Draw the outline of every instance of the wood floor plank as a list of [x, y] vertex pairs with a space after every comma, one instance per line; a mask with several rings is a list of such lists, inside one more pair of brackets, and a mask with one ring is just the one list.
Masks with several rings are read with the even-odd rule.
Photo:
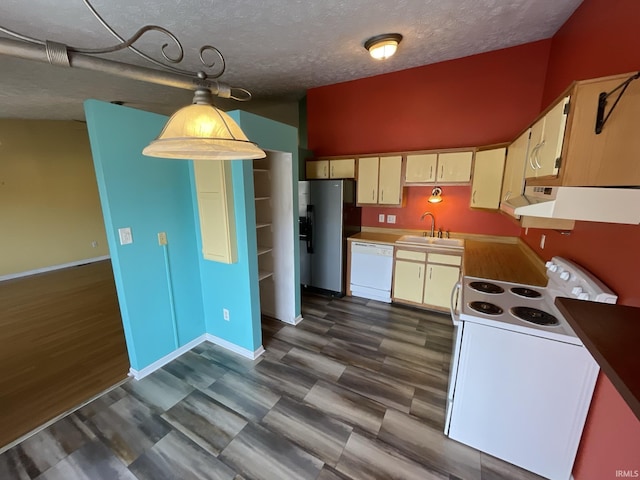
[[49, 420], [83, 402], [126, 378], [129, 368], [129, 364], [111, 265], [110, 260], [0, 282], [0, 426], [0, 448]]

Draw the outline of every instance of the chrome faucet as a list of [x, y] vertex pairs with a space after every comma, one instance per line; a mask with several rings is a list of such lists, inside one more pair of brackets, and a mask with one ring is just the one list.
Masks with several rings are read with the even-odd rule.
[[[425, 216], [427, 216], [431, 217], [430, 237], [434, 237], [435, 222], [435, 218], [433, 214], [430, 212], [424, 212], [420, 218], [420, 222], [421, 221], [423, 220]], [[424, 232], [422, 236], [426, 236], [426, 232]]]

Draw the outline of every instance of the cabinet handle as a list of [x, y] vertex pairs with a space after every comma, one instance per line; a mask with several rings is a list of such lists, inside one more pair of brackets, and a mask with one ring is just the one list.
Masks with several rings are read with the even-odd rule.
[[334, 175], [334, 168], [336, 167], [332, 166], [331, 167], [331, 176], [333, 179]]
[[420, 266], [419, 265], [419, 270], [418, 279], [421, 279], [421, 271], [422, 267]]
[[475, 204], [476, 202], [475, 195], [476, 197], [476, 190], [474, 190], [472, 194], [472, 204]]
[[372, 188], [372, 200], [375, 201], [375, 189]]
[[385, 191], [381, 190], [381, 201], [384, 202], [384, 192]]
[[431, 180], [433, 177], [433, 165], [430, 166], [429, 180]]
[[432, 266], [429, 270], [429, 278], [431, 281], [432, 277]]
[[327, 174], [327, 167], [326, 164], [323, 168], [323, 176], [325, 176], [326, 178]]
[[536, 168], [533, 163], [533, 158], [536, 152], [540, 145], [541, 144], [536, 144], [536, 146], [534, 147], [529, 155], [529, 163], [532, 170], [536, 170]]
[[507, 201], [510, 197], [512, 192], [511, 191], [507, 191], [507, 192], [504, 198], [504, 201]]
[[539, 158], [539, 150], [545, 145], [545, 141], [544, 140], [539, 144], [539, 148], [536, 151], [534, 159], [538, 169], [540, 169], [542, 168], [538, 160]]
[[438, 178], [442, 179], [444, 174], [444, 165], [443, 164], [441, 168], [440, 177]]

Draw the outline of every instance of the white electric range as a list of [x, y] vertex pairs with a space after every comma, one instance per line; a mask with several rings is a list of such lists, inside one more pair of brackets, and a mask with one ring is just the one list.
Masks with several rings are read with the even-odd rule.
[[[554, 257], [547, 265], [548, 284], [545, 288], [464, 276], [452, 294], [452, 315], [455, 333], [447, 407], [445, 432], [449, 437], [550, 479], [569, 479], [599, 369], [596, 363], [553, 303], [557, 295], [614, 304], [618, 297], [595, 277], [579, 266], [559, 257]], [[454, 299], [458, 289], [462, 292], [456, 307]]]

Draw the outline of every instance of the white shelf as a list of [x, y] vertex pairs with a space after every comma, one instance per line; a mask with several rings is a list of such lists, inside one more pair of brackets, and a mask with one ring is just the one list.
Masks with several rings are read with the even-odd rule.
[[255, 200], [255, 201], [259, 201], [268, 200], [272, 197], [269, 196], [264, 196], [260, 197], [256, 197]]
[[258, 229], [266, 227], [271, 226], [271, 223], [257, 223], [256, 225], [256, 229]]
[[255, 172], [266, 173], [267, 173], [271, 170], [264, 168], [254, 168], [253, 171]]
[[257, 249], [257, 255], [259, 256], [270, 252], [274, 249], [271, 247], [264, 247], [258, 246]]
[[267, 271], [259, 271], [259, 281], [261, 281], [273, 275], [273, 272]]

